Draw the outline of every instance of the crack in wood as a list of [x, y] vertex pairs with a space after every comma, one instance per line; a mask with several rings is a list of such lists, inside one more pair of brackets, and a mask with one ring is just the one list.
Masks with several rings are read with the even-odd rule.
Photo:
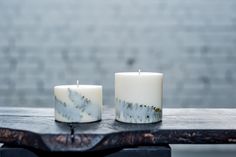
[[74, 128], [73, 124], [69, 124], [70, 130], [70, 135], [71, 143], [74, 143], [75, 139], [74, 130], [75, 126]]

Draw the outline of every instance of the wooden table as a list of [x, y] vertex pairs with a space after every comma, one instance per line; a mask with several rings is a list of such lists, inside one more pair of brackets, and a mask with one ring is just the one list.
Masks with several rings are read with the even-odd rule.
[[94, 123], [82, 124], [69, 124], [59, 123], [54, 121], [54, 113], [52, 108], [8, 108], [0, 107], [0, 142], [4, 143], [4, 147], [0, 149], [0, 157], [10, 156], [12, 157], [20, 151], [31, 153], [36, 156], [49, 156], [56, 153], [60, 156], [65, 155], [70, 152], [71, 156], [79, 154], [82, 155], [94, 154], [102, 156], [118, 156], [130, 154], [139, 156], [150, 156], [160, 154], [167, 157], [171, 155], [169, 144], [231, 144], [236, 143], [236, 109], [191, 109], [193, 108], [167, 109], [163, 109], [163, 121], [159, 123], [149, 124], [129, 124], [118, 122], [114, 120], [114, 109], [106, 108], [104, 109], [102, 121]]

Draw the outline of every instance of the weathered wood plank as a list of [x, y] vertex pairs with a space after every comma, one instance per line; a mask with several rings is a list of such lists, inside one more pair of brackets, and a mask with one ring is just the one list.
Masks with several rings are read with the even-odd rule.
[[0, 108], [0, 142], [11, 144], [33, 147], [39, 149], [53, 151], [83, 151], [100, 150], [119, 147], [129, 147], [142, 145], [175, 144], [195, 144], [206, 143], [210, 144], [231, 143], [236, 143], [236, 109], [164, 109], [163, 114], [163, 121], [159, 123], [149, 124], [131, 124], [121, 123], [114, 120], [114, 109], [105, 108], [102, 121], [94, 123], [82, 124], [67, 124], [55, 122], [52, 108]]

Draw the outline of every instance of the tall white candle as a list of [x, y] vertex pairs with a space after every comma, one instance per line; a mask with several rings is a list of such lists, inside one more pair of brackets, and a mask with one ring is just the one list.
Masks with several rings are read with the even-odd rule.
[[162, 116], [162, 107], [163, 85], [163, 74], [161, 73], [142, 72], [133, 72], [115, 73], [115, 93], [116, 115], [116, 120], [124, 122], [133, 123], [148, 123], [157, 122], [161, 120]]
[[62, 122], [75, 123], [92, 122], [96, 121], [101, 120], [102, 100], [102, 86], [92, 85], [79, 85], [77, 80], [77, 85], [66, 85], [56, 86], [54, 87], [55, 105], [55, 120]]

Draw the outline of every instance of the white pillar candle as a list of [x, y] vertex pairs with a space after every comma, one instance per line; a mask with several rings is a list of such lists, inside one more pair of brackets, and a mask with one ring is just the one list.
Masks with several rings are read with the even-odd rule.
[[78, 85], [78, 81], [77, 80], [77, 85], [66, 85], [56, 86], [54, 87], [55, 105], [55, 119], [56, 121], [72, 123], [77, 123], [92, 122], [96, 121], [101, 120], [102, 100], [102, 86], [92, 85]]
[[163, 85], [163, 74], [161, 73], [142, 72], [133, 72], [115, 73], [115, 94], [116, 116], [116, 120], [123, 122], [132, 123], [151, 123], [161, 121], [162, 115], [162, 107]]

